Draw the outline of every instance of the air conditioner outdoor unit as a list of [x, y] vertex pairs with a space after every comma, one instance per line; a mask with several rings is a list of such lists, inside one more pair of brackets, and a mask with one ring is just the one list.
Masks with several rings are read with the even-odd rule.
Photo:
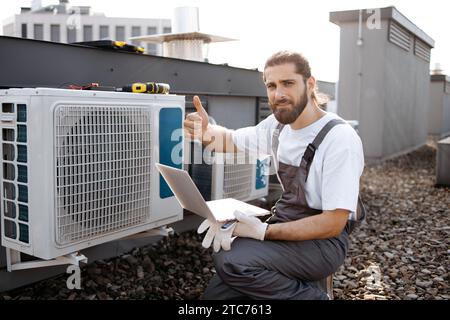
[[268, 192], [268, 172], [270, 163], [268, 158], [262, 161], [252, 156], [241, 153], [234, 154], [232, 153], [216, 153], [214, 157], [214, 162], [212, 166], [212, 187], [211, 196], [212, 200], [227, 198], [234, 198], [243, 201], [250, 201], [267, 196]]
[[185, 160], [189, 160], [185, 165], [185, 169], [187, 169], [202, 195], [207, 201], [228, 198], [234, 198], [243, 201], [249, 201], [268, 196], [269, 189], [268, 174], [270, 166], [270, 157], [263, 160], [258, 160], [255, 156], [243, 153], [212, 153], [201, 146], [200, 142], [185, 142], [184, 149], [186, 155]]
[[153, 164], [157, 162], [181, 168], [183, 145], [182, 123], [184, 116], [184, 97], [173, 95], [150, 95], [144, 94], [38, 88], [32, 89], [19, 89], [0, 90], [2, 140], [0, 145], [2, 156], [1, 204], [2, 246], [44, 259], [50, 259], [106, 242], [165, 225], [182, 219], [182, 209]]

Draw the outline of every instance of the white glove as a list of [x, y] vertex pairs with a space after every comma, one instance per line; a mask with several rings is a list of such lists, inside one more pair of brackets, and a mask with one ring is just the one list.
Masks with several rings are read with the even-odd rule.
[[206, 219], [202, 223], [198, 228], [197, 231], [199, 234], [203, 233], [206, 229], [210, 228], [209, 229], [204, 238], [201, 245], [205, 248], [209, 248], [213, 241], [213, 246], [214, 252], [218, 252], [221, 248], [226, 251], [230, 250], [232, 241], [236, 238], [232, 236], [234, 230], [236, 226], [236, 222], [230, 225], [226, 225], [229, 227], [223, 228], [226, 222], [216, 222]]
[[234, 214], [238, 221], [234, 230], [233, 234], [234, 236], [251, 238], [259, 240], [264, 240], [265, 234], [268, 224], [262, 222], [257, 218], [253, 216], [249, 216], [246, 214], [236, 210]]

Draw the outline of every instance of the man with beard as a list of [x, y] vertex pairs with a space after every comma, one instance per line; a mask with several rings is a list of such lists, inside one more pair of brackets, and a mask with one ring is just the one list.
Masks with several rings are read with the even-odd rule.
[[[243, 128], [234, 131], [218, 126], [208, 124], [208, 116], [197, 97], [193, 97], [197, 112], [187, 116], [184, 125], [188, 134], [220, 152], [246, 151], [270, 154], [276, 158], [277, 174], [284, 191], [273, 209], [273, 215], [267, 222], [236, 212], [237, 222], [228, 230], [207, 220], [200, 226], [199, 231], [204, 231], [208, 226], [215, 237], [219, 237], [223, 250], [213, 255], [216, 272], [204, 293], [203, 299], [328, 299], [329, 295], [318, 287], [317, 282], [332, 274], [343, 264], [348, 248], [348, 235], [359, 215], [359, 181], [364, 165], [364, 160], [361, 140], [353, 128], [335, 114], [325, 112], [320, 108], [316, 90], [316, 82], [311, 72], [308, 61], [299, 53], [283, 51], [271, 56], [265, 64], [263, 78], [267, 91], [268, 98], [273, 114], [254, 127]], [[236, 236], [230, 251], [231, 235]]]

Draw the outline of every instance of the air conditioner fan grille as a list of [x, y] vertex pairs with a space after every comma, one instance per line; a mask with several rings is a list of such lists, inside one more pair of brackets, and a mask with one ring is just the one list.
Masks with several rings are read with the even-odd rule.
[[148, 109], [136, 107], [118, 107], [75, 105], [57, 107], [55, 114], [56, 211], [56, 242], [60, 245], [66, 245], [87, 240], [126, 229], [147, 222], [150, 217], [150, 167], [152, 154], [151, 141], [151, 115]]

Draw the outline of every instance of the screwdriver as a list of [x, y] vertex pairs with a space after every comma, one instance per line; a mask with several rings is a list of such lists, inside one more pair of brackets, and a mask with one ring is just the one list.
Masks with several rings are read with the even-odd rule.
[[117, 89], [117, 91], [127, 92], [140, 93], [164, 94], [168, 94], [170, 90], [170, 85], [165, 83], [147, 82], [145, 83], [133, 83], [129, 85], [124, 86], [121, 88]]

